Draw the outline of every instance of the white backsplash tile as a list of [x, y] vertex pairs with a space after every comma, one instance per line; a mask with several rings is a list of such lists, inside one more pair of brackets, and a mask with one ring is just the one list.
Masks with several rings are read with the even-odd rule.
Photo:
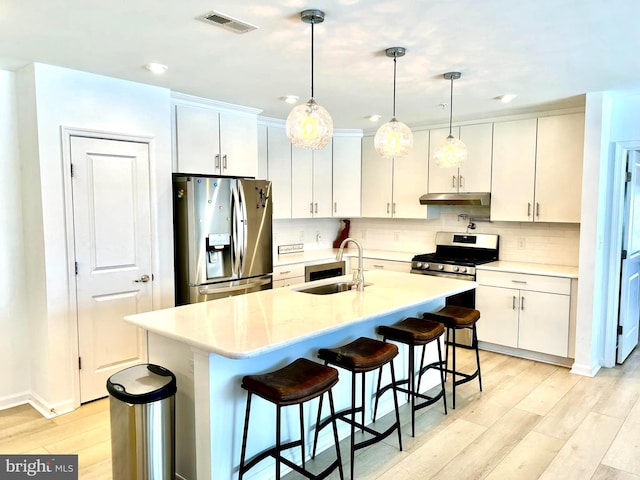
[[[489, 207], [440, 207], [440, 217], [431, 220], [383, 219], [357, 218], [351, 219], [350, 236], [359, 240], [365, 249], [386, 250], [416, 253], [427, 253], [435, 250], [435, 233], [441, 231], [486, 233], [500, 234], [500, 260], [577, 266], [580, 230], [579, 224], [532, 223], [522, 222], [491, 222], [480, 220], [481, 217], [489, 217]], [[331, 248], [342, 225], [338, 219], [296, 219], [294, 220], [274, 220], [274, 246], [292, 243], [304, 243], [306, 250]], [[476, 230], [468, 230], [469, 218], [460, 218], [461, 213], [475, 219]]]

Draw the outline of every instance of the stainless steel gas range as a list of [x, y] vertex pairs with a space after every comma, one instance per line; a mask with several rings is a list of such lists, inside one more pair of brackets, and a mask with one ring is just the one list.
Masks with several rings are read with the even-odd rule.
[[[471, 234], [447, 232], [437, 232], [436, 237], [436, 251], [432, 253], [416, 255], [412, 260], [411, 273], [453, 278], [464, 280], [475, 281], [476, 277], [476, 266], [482, 264], [498, 260], [499, 256], [499, 236], [494, 234]], [[475, 289], [446, 298], [446, 304], [475, 308]], [[460, 343], [470, 345], [470, 338], [461, 338]]]

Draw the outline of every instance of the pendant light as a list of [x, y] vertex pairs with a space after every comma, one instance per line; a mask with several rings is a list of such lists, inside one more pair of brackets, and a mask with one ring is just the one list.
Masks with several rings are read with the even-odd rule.
[[396, 63], [397, 57], [401, 57], [405, 55], [406, 51], [404, 47], [391, 47], [386, 50], [386, 56], [393, 58], [394, 65], [393, 86], [393, 114], [391, 120], [380, 127], [377, 131], [374, 140], [374, 145], [377, 152], [383, 157], [404, 157], [409, 153], [413, 145], [413, 136], [411, 131], [407, 125], [401, 122], [396, 119]]
[[451, 81], [449, 136], [443, 141], [438, 149], [433, 155], [437, 166], [444, 168], [452, 168], [461, 166], [467, 158], [467, 147], [460, 139], [456, 139], [452, 134], [452, 121], [453, 87], [453, 81], [461, 77], [461, 72], [448, 72], [444, 74], [444, 78]]
[[315, 150], [323, 149], [331, 140], [333, 133], [333, 124], [331, 116], [326, 109], [316, 103], [314, 96], [314, 25], [324, 21], [324, 12], [314, 9], [301, 11], [301, 18], [303, 22], [311, 24], [311, 98], [304, 104], [294, 107], [288, 115], [285, 128], [287, 136], [292, 145]]

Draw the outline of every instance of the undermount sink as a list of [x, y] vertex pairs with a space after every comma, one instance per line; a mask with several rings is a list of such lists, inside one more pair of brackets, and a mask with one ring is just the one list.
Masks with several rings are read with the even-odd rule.
[[[350, 282], [339, 282], [335, 283], [327, 284], [296, 290], [302, 293], [306, 293], [310, 294], [321, 295], [333, 294], [352, 290], [353, 284]], [[372, 284], [370, 283], [365, 283], [364, 288]]]

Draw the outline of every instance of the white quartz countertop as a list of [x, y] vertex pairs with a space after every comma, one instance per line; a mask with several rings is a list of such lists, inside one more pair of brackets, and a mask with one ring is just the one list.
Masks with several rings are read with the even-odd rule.
[[[274, 256], [274, 267], [298, 263], [303, 263], [308, 264], [316, 262], [321, 263], [327, 261], [333, 261], [335, 260], [338, 249], [318, 249], [295, 253], [282, 254]], [[364, 249], [363, 254], [363, 258], [369, 258], [385, 260], [410, 262], [415, 254], [410, 252], [406, 252]], [[354, 248], [350, 248], [344, 250], [344, 257], [358, 256], [358, 250]]]
[[568, 266], [548, 264], [529, 263], [525, 262], [501, 261], [497, 261], [476, 266], [476, 270], [483, 270], [530, 274], [562, 277], [578, 279], [578, 267], [574, 266]]
[[202, 350], [215, 353], [228, 358], [248, 358], [276, 350], [299, 341], [341, 329], [352, 323], [367, 320], [474, 288], [478, 285], [474, 282], [423, 275], [384, 271], [366, 272], [365, 281], [371, 284], [362, 291], [349, 291], [327, 295], [314, 295], [296, 291], [311, 286], [350, 280], [351, 276], [336, 277], [300, 285], [263, 291], [140, 314], [127, 316], [125, 320], [148, 331], [174, 339]]

